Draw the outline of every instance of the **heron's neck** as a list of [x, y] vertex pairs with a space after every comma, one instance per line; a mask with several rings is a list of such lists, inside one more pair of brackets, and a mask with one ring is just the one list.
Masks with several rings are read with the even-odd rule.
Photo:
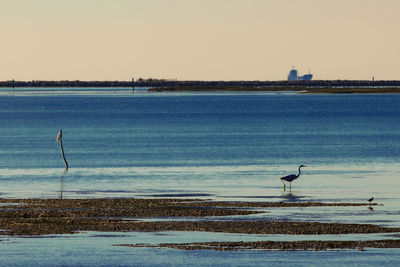
[[298, 173], [297, 177], [299, 177], [301, 173], [301, 165], [298, 169]]

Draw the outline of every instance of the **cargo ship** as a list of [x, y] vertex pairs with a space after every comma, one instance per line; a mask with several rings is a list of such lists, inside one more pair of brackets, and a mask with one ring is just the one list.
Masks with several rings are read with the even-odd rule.
[[298, 71], [296, 69], [292, 68], [289, 73], [288, 76], [288, 81], [308, 81], [312, 80], [313, 74], [312, 75], [309, 71], [309, 74], [306, 74], [302, 76], [298, 76]]

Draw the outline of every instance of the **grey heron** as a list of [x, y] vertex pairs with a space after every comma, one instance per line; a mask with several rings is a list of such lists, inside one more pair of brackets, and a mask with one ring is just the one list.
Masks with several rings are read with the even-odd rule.
[[285, 176], [280, 178], [283, 184], [283, 189], [286, 190], [286, 184], [283, 182], [286, 181], [290, 183], [290, 190], [291, 188], [291, 182], [299, 177], [301, 173], [301, 168], [303, 167], [307, 167], [304, 165], [300, 165], [298, 169], [298, 173], [297, 175], [293, 174]]

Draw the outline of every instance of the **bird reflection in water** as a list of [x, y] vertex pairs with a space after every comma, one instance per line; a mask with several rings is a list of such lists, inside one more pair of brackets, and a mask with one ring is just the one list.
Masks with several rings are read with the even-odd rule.
[[290, 191], [288, 192], [284, 191], [281, 196], [284, 202], [285, 201], [292, 202], [296, 202], [301, 201], [302, 198], [304, 198], [304, 196], [299, 196], [294, 194]]
[[374, 197], [372, 197], [367, 200], [369, 203], [368, 209], [371, 211], [373, 211], [374, 210], [371, 205], [372, 205], [372, 201], [374, 200]]

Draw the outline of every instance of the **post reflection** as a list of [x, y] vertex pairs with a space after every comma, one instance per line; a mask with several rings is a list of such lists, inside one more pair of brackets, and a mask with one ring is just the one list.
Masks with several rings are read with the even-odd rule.
[[65, 168], [60, 176], [59, 181], [60, 179], [60, 186], [59, 195], [59, 199], [63, 199], [63, 179], [66, 174], [69, 171], [67, 170], [69, 169]]

